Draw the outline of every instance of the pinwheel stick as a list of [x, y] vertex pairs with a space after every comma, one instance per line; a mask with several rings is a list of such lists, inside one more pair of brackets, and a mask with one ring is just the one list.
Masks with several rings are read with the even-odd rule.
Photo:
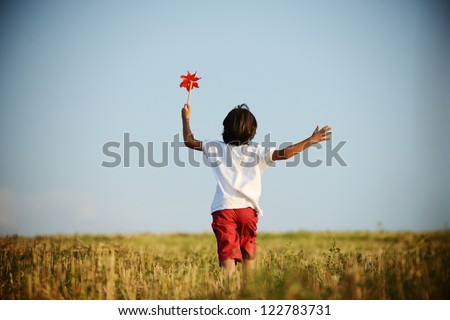
[[190, 104], [190, 100], [191, 92], [193, 83], [191, 80], [188, 93], [187, 103], [188, 105]]

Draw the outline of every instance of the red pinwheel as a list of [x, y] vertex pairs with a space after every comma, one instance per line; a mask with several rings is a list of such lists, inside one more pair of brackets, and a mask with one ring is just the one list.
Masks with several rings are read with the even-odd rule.
[[180, 88], [183, 87], [188, 91], [188, 95], [187, 104], [191, 103], [190, 102], [190, 98], [191, 90], [194, 88], [199, 88], [197, 81], [201, 79], [202, 78], [197, 77], [196, 74], [198, 72], [196, 72], [192, 74], [188, 71], [187, 70], [187, 75], [181, 75], [182, 81], [179, 86]]

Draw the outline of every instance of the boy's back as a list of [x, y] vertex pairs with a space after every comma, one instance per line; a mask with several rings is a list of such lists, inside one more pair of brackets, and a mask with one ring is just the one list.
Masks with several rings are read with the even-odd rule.
[[256, 209], [259, 215], [264, 214], [258, 204], [261, 192], [261, 175], [273, 162], [271, 158], [275, 149], [271, 148], [265, 148], [257, 144], [248, 144], [235, 146], [219, 141], [204, 140], [202, 147], [203, 152], [213, 170], [217, 183], [217, 187], [211, 208], [211, 212], [224, 209], [235, 208], [243, 208], [250, 207]]

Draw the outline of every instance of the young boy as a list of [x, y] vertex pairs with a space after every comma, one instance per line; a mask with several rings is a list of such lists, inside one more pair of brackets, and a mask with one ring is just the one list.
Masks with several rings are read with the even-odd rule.
[[261, 191], [261, 176], [264, 170], [275, 161], [288, 159], [312, 145], [328, 139], [332, 127], [326, 126], [320, 129], [318, 125], [309, 138], [280, 150], [272, 148], [266, 148], [250, 142], [256, 133], [257, 125], [256, 119], [245, 104], [240, 105], [231, 110], [223, 121], [223, 141], [196, 140], [190, 128], [191, 107], [186, 103], [182, 109], [183, 132], [184, 142], [187, 147], [203, 152], [208, 160], [217, 181], [217, 186], [211, 209], [213, 221], [212, 226], [216, 238], [220, 265], [230, 274], [235, 271], [236, 263], [242, 261], [244, 268], [253, 269], [256, 264], [256, 235], [258, 216], [262, 216], [263, 212], [258, 204]]

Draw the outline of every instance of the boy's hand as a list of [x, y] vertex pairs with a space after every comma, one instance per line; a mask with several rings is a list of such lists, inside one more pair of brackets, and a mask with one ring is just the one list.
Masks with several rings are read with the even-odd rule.
[[183, 121], [188, 121], [190, 119], [191, 115], [191, 111], [190, 104], [185, 104], [183, 108], [182, 109], [182, 117]]
[[185, 104], [181, 111], [182, 115], [182, 119], [184, 144], [188, 147], [195, 150], [202, 151], [202, 141], [198, 140], [195, 139], [193, 134], [191, 130], [189, 121], [191, 116], [191, 111], [190, 104]]
[[325, 140], [330, 140], [330, 138], [328, 137], [332, 132], [332, 128], [329, 126], [328, 125], [320, 129], [319, 125], [318, 125], [312, 134], [310, 138], [310, 141], [313, 143], [318, 143]]

